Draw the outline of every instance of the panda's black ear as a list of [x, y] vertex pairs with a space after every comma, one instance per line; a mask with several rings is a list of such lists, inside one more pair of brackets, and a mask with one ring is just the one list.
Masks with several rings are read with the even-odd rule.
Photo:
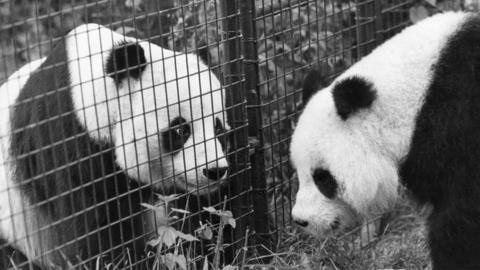
[[353, 113], [361, 109], [370, 107], [372, 103], [376, 97], [376, 92], [372, 84], [362, 78], [356, 77], [352, 77], [342, 80], [334, 85], [332, 91], [334, 102], [337, 110], [337, 114], [344, 120], [345, 120]]
[[144, 50], [138, 43], [130, 42], [123, 42], [112, 49], [106, 63], [106, 73], [118, 83], [127, 77], [131, 77], [135, 79], [139, 79], [146, 66], [146, 59]]
[[321, 89], [327, 86], [327, 84], [325, 80], [323, 75], [319, 69], [311, 69], [307, 75], [305, 76], [303, 84], [302, 96], [302, 101], [305, 106], [313, 94], [314, 94]]
[[210, 66], [210, 56], [209, 51], [207, 46], [204, 45], [198, 48], [197, 54], [200, 59], [205, 65]]

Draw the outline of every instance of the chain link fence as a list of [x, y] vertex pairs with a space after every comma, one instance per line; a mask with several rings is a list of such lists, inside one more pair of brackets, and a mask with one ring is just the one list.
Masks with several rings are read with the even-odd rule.
[[[327, 82], [410, 23], [409, 10], [412, 0], [256, 0], [236, 1], [202, 0], [0, 0], [0, 72], [2, 123], [0, 130], [1, 141], [0, 200], [1, 269], [221, 269], [226, 265], [242, 266], [267, 263], [278, 246], [284, 232], [292, 223], [290, 213], [297, 185], [288, 157], [289, 140], [301, 109], [302, 81], [309, 68], [319, 69]], [[360, 228], [344, 237], [358, 249], [369, 243], [370, 233]], [[86, 23], [99, 24], [81, 33], [79, 29]], [[13, 73], [27, 63], [33, 63], [20, 73]]]

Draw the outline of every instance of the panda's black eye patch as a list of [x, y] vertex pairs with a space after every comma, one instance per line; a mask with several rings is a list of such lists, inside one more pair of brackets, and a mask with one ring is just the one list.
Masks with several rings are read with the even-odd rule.
[[337, 191], [338, 185], [335, 179], [330, 173], [329, 171], [322, 169], [317, 169], [313, 172], [312, 176], [315, 184], [321, 193], [325, 196], [330, 199], [333, 199], [335, 196]]
[[181, 117], [177, 117], [171, 121], [168, 129], [162, 132], [162, 138], [164, 149], [168, 152], [174, 152], [180, 150], [191, 135], [191, 128], [185, 119]]

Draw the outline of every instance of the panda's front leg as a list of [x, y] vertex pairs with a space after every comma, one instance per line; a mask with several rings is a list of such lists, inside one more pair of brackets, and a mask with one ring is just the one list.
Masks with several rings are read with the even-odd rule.
[[429, 217], [427, 222], [429, 231], [428, 238], [432, 260], [432, 270], [469, 270], [480, 269], [480, 222], [478, 219], [480, 213], [471, 209], [467, 210], [463, 210], [458, 207], [451, 206], [446, 209], [438, 210], [434, 210]]

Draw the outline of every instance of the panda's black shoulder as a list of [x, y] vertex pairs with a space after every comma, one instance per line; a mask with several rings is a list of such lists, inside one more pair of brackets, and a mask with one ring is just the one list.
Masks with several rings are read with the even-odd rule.
[[431, 73], [422, 106], [418, 111], [408, 153], [400, 167], [400, 176], [403, 183], [418, 202], [432, 206], [432, 212], [428, 220], [428, 240], [434, 269], [480, 269], [480, 258], [478, 254], [480, 247], [480, 165], [480, 16], [472, 15], [467, 17], [460, 27], [447, 38], [437, 61], [432, 67]]
[[[401, 167], [400, 173], [402, 180], [412, 193], [421, 203], [428, 202], [439, 206], [464, 197], [465, 192], [475, 189], [480, 189], [480, 142], [480, 16], [470, 16], [447, 40], [437, 62], [432, 68], [432, 74], [429, 85], [425, 93], [424, 103], [418, 112], [408, 154]], [[480, 193], [478, 197], [471, 197], [480, 203]]]
[[[12, 129], [9, 150], [14, 159], [16, 171], [17, 171], [14, 181], [21, 183], [28, 182], [19, 186], [31, 203], [39, 203], [45, 201], [51, 196], [68, 192], [75, 186], [83, 185], [86, 179], [81, 171], [87, 171], [94, 180], [118, 171], [116, 167], [102, 165], [106, 164], [114, 164], [115, 159], [113, 151], [106, 151], [110, 146], [101, 144], [89, 136], [76, 114], [73, 97], [71, 93], [71, 80], [68, 62], [68, 49], [63, 38], [52, 49], [49, 55], [36, 71], [32, 73], [19, 93], [11, 112], [10, 124]], [[66, 198], [65, 202], [58, 203], [62, 198], [57, 200], [51, 200], [40, 205], [49, 213], [55, 213], [64, 208], [75, 208]], [[30, 181], [40, 175], [45, 181]], [[73, 170], [73, 166], [82, 167], [82, 170]], [[87, 157], [86, 162], [78, 162], [76, 161]], [[61, 170], [56, 169], [62, 166], [69, 169]], [[100, 155], [92, 155], [92, 153], [103, 153]]]
[[41, 96], [58, 89], [63, 89], [70, 85], [70, 78], [67, 63], [67, 54], [66, 45], [64, 40], [59, 40], [53, 47], [49, 56], [45, 60], [30, 76], [21, 90], [18, 97], [18, 102], [23, 100]]

